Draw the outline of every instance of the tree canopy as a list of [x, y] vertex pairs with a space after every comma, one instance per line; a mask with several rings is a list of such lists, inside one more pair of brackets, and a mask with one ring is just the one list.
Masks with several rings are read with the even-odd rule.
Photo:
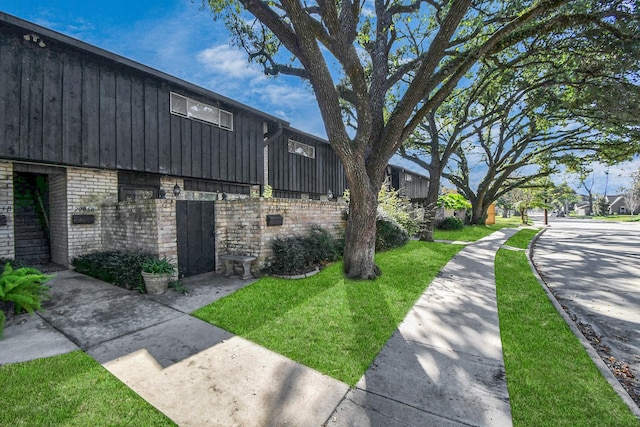
[[374, 261], [376, 208], [378, 191], [383, 181], [387, 163], [428, 114], [445, 100], [479, 61], [489, 59], [508, 49], [526, 49], [525, 41], [546, 35], [561, 39], [587, 37], [592, 33], [605, 33], [624, 41], [634, 32], [635, 3], [624, 1], [517, 0], [513, 1], [433, 0], [315, 1], [281, 0], [210, 0], [209, 5], [218, 18], [224, 19], [237, 44], [247, 51], [249, 60], [261, 64], [268, 75], [286, 74], [296, 76], [308, 82], [315, 93], [329, 141], [341, 160], [350, 186], [351, 206], [347, 225], [344, 264], [345, 274], [357, 278], [374, 278], [381, 273]]

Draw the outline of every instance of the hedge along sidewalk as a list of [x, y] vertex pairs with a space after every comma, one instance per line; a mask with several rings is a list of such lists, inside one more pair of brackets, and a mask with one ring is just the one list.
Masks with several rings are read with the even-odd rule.
[[[553, 297], [548, 297], [534, 274], [524, 251], [500, 249], [496, 257], [496, 281], [501, 334], [503, 346], [504, 358], [514, 426], [538, 426], [542, 425], [567, 426], [588, 426], [593, 425], [614, 426], [636, 426], [640, 424], [603, 376], [587, 353], [577, 337], [581, 336], [579, 331], [570, 329], [571, 322], [562, 316], [563, 310], [552, 303]], [[505, 244], [509, 246], [523, 248], [537, 231], [522, 230]]]
[[197, 311], [193, 315], [266, 347], [287, 357], [351, 385], [359, 380], [414, 303], [441, 269], [462, 247], [455, 245], [411, 241], [404, 247], [377, 254], [376, 261], [384, 273], [374, 281], [358, 281], [345, 279], [342, 272], [342, 263], [336, 263], [312, 277], [295, 281], [268, 277], [262, 278], [252, 285]]

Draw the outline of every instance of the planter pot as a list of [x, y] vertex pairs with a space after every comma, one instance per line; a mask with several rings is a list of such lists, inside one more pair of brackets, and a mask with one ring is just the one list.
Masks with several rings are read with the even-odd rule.
[[167, 290], [169, 282], [171, 279], [171, 274], [159, 274], [142, 272], [142, 274], [147, 292], [149, 294], [163, 294]]

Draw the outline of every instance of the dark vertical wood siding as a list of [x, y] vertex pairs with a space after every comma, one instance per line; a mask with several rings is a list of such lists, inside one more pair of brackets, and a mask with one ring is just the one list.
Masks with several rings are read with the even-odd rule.
[[[314, 194], [327, 194], [329, 188], [336, 197], [341, 196], [348, 187], [343, 167], [337, 155], [326, 141], [303, 134], [288, 130], [283, 132], [282, 136], [269, 144], [268, 162], [269, 166], [269, 183], [276, 192], [296, 192]], [[288, 143], [290, 139], [315, 147], [315, 159], [306, 157], [288, 152]]]
[[[395, 188], [399, 189], [400, 188], [404, 189], [404, 195], [410, 199], [419, 199], [426, 198], [427, 196], [429, 185], [429, 179], [423, 176], [396, 168], [395, 167], [398, 178], [398, 184], [393, 184]], [[409, 180], [406, 179], [410, 176]]]
[[[165, 174], [249, 184], [261, 184], [263, 180], [263, 118], [250, 111], [218, 103], [216, 99], [208, 99], [168, 80], [56, 40], [47, 40], [44, 48], [23, 38], [25, 31], [0, 22], [0, 157], [24, 160]], [[208, 124], [170, 114], [170, 95], [172, 91], [208, 104], [218, 106], [234, 114], [234, 131], [228, 131]]]

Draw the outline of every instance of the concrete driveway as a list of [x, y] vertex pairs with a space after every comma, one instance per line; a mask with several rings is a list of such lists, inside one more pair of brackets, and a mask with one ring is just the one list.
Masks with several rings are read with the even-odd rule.
[[640, 405], [640, 223], [601, 222], [587, 219], [549, 218], [549, 226], [539, 238], [534, 248], [532, 259], [540, 274], [563, 307], [581, 330], [635, 401]]

